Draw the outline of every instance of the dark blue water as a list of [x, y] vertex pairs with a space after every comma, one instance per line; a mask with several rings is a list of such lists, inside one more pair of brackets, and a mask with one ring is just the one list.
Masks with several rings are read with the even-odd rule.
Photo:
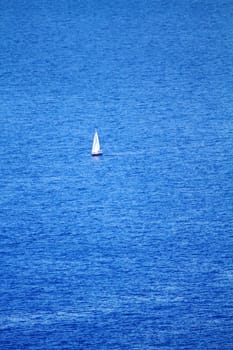
[[[232, 77], [233, 63], [233, 1], [208, 0], [170, 1], [38, 1], [10, 1], [1, 1], [0, 22], [1, 43], [0, 56], [0, 118], [1, 122], [0, 153], [0, 238], [0, 349], [18, 350], [71, 349], [120, 350], [233, 349], [233, 187], [232, 172], [233, 126]], [[104, 155], [100, 158], [92, 158], [90, 154], [95, 127], [98, 131]]]

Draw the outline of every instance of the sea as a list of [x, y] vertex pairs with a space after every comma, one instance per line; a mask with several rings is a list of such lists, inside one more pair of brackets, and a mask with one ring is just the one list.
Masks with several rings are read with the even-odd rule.
[[[229, 0], [30, 0], [1, 0], [0, 5], [0, 194], [0, 350], [233, 350], [233, 73], [233, 2]], [[103, 154], [100, 158], [90, 156], [95, 129], [98, 133]]]

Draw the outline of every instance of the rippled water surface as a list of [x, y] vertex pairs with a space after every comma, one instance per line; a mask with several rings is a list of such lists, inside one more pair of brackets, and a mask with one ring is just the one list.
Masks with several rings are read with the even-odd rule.
[[[172, 1], [52, 1], [45, 0], [40, 2], [19, 0], [2, 3], [0, 15], [1, 48], [0, 53], [1, 127], [0, 150], [1, 187], [0, 206], [0, 349], [62, 350], [86, 350], [212, 349], [229, 350], [233, 348], [233, 296], [232, 171], [233, 127], [232, 120], [233, 4], [229, 1]], [[97, 127], [104, 156], [92, 158], [90, 152], [95, 128]]]

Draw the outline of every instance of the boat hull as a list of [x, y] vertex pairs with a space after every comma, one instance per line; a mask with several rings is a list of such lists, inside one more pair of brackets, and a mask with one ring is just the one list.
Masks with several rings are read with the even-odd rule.
[[103, 153], [101, 151], [99, 152], [92, 153], [92, 156], [101, 156]]

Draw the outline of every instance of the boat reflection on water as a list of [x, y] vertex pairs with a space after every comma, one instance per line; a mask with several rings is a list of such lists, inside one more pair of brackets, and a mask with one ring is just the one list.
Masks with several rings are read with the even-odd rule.
[[102, 159], [101, 155], [97, 155], [92, 157], [93, 161], [98, 162], [100, 162]]

